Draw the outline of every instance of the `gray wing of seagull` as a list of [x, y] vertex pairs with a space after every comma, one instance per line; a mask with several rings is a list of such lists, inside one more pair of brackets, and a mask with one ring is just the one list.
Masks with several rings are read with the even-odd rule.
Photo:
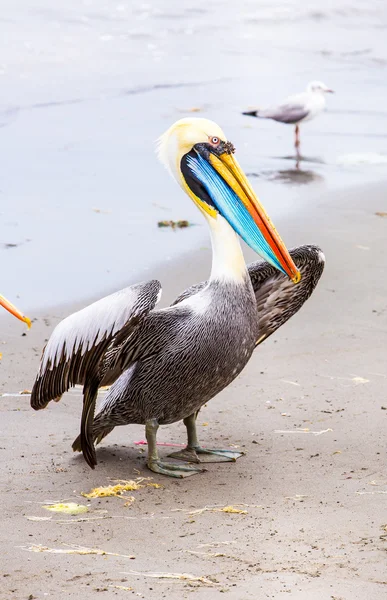
[[257, 116], [263, 118], [268, 118], [280, 122], [288, 124], [296, 124], [303, 120], [304, 118], [308, 116], [309, 112], [305, 105], [299, 104], [286, 103], [272, 108], [264, 109], [257, 111]]
[[261, 118], [268, 118], [280, 122], [288, 124], [297, 124], [308, 116], [309, 112], [309, 95], [305, 93], [293, 95], [288, 97], [282, 104], [275, 106], [243, 112], [244, 115], [255, 116]]
[[[290, 254], [301, 273], [301, 281], [295, 285], [288, 277], [266, 262], [256, 262], [249, 265], [248, 269], [254, 290], [258, 308], [259, 334], [256, 347], [276, 331], [300, 309], [313, 292], [322, 274], [325, 263], [325, 256], [319, 247], [310, 245], [304, 245], [290, 251]], [[190, 287], [176, 299], [175, 304], [198, 292], [206, 286], [207, 282], [203, 282]]]
[[71, 387], [78, 384], [84, 385], [83, 394], [83, 407], [81, 427], [82, 448], [87, 462], [93, 467], [95, 463], [95, 456], [90, 429], [93, 421], [96, 397], [100, 386], [113, 383], [127, 366], [121, 368], [116, 358], [119, 350], [127, 339], [133, 336], [139, 326], [156, 305], [161, 295], [161, 285], [157, 280], [136, 284], [106, 297], [69, 316], [57, 325], [43, 351], [37, 377], [31, 393], [31, 405], [35, 410], [44, 409], [51, 400], [59, 400], [62, 394]]

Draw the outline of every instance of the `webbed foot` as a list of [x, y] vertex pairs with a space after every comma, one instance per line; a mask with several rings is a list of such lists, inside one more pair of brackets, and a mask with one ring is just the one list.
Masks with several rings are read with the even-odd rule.
[[193, 448], [187, 447], [180, 451], [175, 452], [169, 455], [169, 457], [183, 461], [196, 463], [225, 462], [234, 462], [245, 453], [224, 449], [208, 449], [198, 446]]
[[188, 462], [199, 463], [222, 462], [234, 462], [245, 453], [226, 449], [209, 449], [201, 447], [198, 440], [196, 428], [196, 423], [197, 413], [193, 413], [183, 420], [187, 430], [188, 443], [185, 449], [173, 453], [168, 456], [176, 459]]
[[189, 477], [190, 476], [201, 472], [204, 470], [197, 467], [188, 466], [184, 466], [172, 463], [164, 462], [159, 458], [157, 448], [156, 436], [159, 425], [156, 419], [151, 419], [146, 421], [146, 426], [145, 431], [148, 444], [148, 456], [147, 465], [150, 470], [156, 473], [172, 477], [179, 478]]
[[179, 478], [183, 478], [187, 477], [203, 472], [204, 470], [196, 467], [192, 467], [184, 466], [166, 462], [159, 460], [149, 460], [147, 464], [148, 468], [152, 471], [156, 473], [172, 477]]

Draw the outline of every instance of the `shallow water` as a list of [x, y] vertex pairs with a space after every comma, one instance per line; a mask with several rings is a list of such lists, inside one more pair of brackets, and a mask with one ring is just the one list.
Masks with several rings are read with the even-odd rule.
[[[0, 185], [0, 291], [29, 310], [88, 297], [130, 283], [154, 263], [170, 260], [185, 251], [209, 244], [206, 229], [197, 210], [167, 175], [154, 156], [154, 140], [177, 118], [187, 115], [211, 117], [221, 125], [235, 145], [239, 159], [271, 215], [276, 218], [290, 211], [313, 210], [313, 199], [322, 190], [330, 190], [385, 177], [387, 146], [387, 93], [386, 89], [387, 47], [387, 6], [384, 1], [299, 2], [295, 0], [267, 2], [240, 0], [145, 2], [98, 0], [57, 0], [54, 8], [49, 0], [3, 0], [0, 21], [0, 143], [2, 162]], [[302, 89], [310, 79], [321, 79], [337, 92], [328, 98], [328, 111], [301, 129], [303, 161], [297, 166], [294, 160], [292, 127], [241, 116], [241, 111], [252, 105], [267, 105]], [[177, 232], [157, 228], [157, 220], [186, 219], [198, 225]]]

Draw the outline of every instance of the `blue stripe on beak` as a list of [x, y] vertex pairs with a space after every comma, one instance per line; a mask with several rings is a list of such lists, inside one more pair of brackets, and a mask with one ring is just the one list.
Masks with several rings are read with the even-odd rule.
[[286, 273], [246, 207], [232, 188], [227, 184], [210, 163], [198, 153], [196, 159], [189, 155], [187, 158], [187, 164], [196, 178], [202, 183], [221, 215], [226, 219], [231, 226], [250, 247], [269, 263], [282, 272]]

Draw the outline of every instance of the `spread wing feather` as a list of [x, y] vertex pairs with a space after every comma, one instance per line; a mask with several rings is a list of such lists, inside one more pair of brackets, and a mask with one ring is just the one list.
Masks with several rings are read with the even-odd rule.
[[[288, 277], [264, 261], [253, 263], [248, 266], [248, 270], [252, 283], [258, 307], [259, 333], [257, 345], [261, 343], [284, 324], [287, 320], [297, 312], [311, 295], [321, 277], [325, 263], [324, 254], [318, 246], [304, 245], [290, 251], [290, 254], [301, 273], [301, 281], [296, 285], [291, 282]], [[176, 299], [174, 305], [190, 296], [197, 293], [206, 286], [207, 281], [191, 286]]]
[[116, 369], [110, 370], [106, 365], [105, 356], [116, 340], [125, 339], [130, 336], [158, 302], [161, 292], [161, 285], [157, 280], [133, 285], [100, 300], [63, 320], [54, 330], [44, 350], [37, 376], [31, 395], [31, 406], [37, 410], [45, 408], [50, 400], [56, 400], [73, 385], [80, 384], [84, 385], [80, 440], [85, 459], [93, 469], [96, 463], [96, 459], [92, 436], [92, 427], [96, 399], [100, 385], [108, 381], [112, 382], [122, 373]]
[[37, 377], [31, 394], [31, 406], [37, 410], [45, 407], [50, 400], [56, 399], [74, 385], [83, 384], [90, 375], [96, 376], [101, 360], [114, 338], [123, 333], [129, 334], [149, 311], [153, 309], [157, 302], [161, 291], [161, 286], [158, 281], [154, 280], [131, 286], [110, 295], [69, 316], [57, 325], [43, 351]]
[[276, 331], [300, 309], [313, 292], [322, 274], [325, 263], [324, 253], [316, 246], [306, 245], [292, 250], [290, 254], [301, 273], [301, 281], [296, 285], [291, 282], [287, 276], [283, 274], [267, 263], [259, 262], [249, 265], [249, 271], [256, 297], [258, 310], [259, 328], [259, 335], [256, 346], [261, 343]]

